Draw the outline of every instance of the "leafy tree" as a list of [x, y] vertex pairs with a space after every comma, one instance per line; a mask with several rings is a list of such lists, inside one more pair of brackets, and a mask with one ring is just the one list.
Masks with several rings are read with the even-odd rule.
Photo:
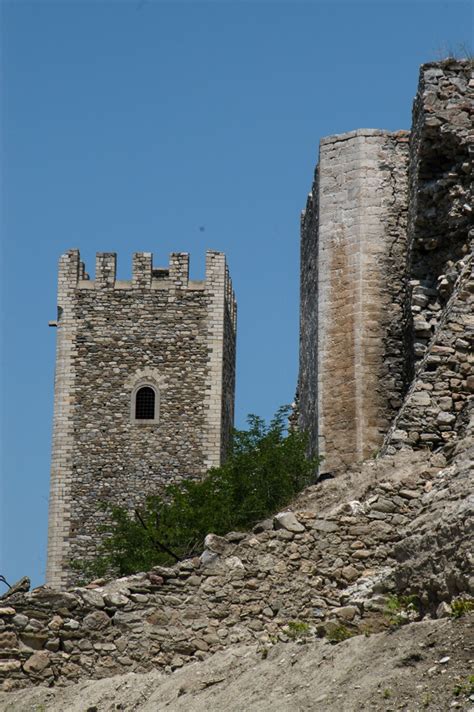
[[234, 430], [229, 456], [222, 466], [211, 469], [202, 481], [189, 480], [182, 483], [169, 485], [162, 496], [148, 496], [144, 508], [131, 512], [119, 506], [103, 505], [108, 511], [112, 524], [104, 530], [105, 535], [98, 557], [92, 562], [76, 562], [75, 566], [86, 577], [112, 572], [121, 575], [146, 570], [157, 564], [169, 564], [202, 551], [204, 538], [209, 531], [222, 536], [232, 530], [245, 530], [289, 502], [292, 497], [313, 481], [318, 460], [306, 458], [307, 440], [305, 434], [295, 430], [289, 430], [287, 424], [290, 406], [282, 406], [268, 425], [259, 417], [250, 414], [247, 419], [248, 430]]

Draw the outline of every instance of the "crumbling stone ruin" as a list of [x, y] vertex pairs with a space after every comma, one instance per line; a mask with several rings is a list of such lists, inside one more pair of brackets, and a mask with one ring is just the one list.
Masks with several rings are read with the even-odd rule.
[[[100, 580], [64, 591], [50, 586], [7, 594], [0, 603], [0, 674], [4, 690], [161, 669], [168, 673], [234, 646], [254, 644], [263, 653], [291, 639], [292, 623], [302, 626], [311, 641], [384, 631], [392, 625], [387, 615], [387, 597], [416, 596], [417, 607], [402, 611], [407, 618], [432, 620], [452, 616], [454, 606], [474, 602], [472, 539], [474, 427], [472, 354], [474, 286], [469, 186], [472, 125], [467, 106], [474, 86], [469, 62], [450, 60], [422, 66], [412, 132], [357, 131], [323, 140], [315, 182], [302, 222], [301, 352], [298, 409], [300, 424], [309, 431], [312, 449], [325, 454], [325, 470], [337, 473], [306, 489], [286, 511], [256, 525], [252, 532], [231, 532], [222, 538], [209, 533], [202, 556], [117, 580]], [[75, 330], [57, 345], [71, 358], [80, 358], [80, 339], [87, 327], [76, 319], [83, 301], [102, 306], [99, 295], [113, 299], [114, 309], [121, 309], [120, 287], [71, 285], [68, 276], [64, 289], [72, 302], [62, 314]], [[93, 436], [83, 424], [77, 432], [89, 462], [97, 462]], [[106, 381], [103, 392], [129, 405], [135, 382], [127, 381], [129, 391], [114, 390]], [[127, 355], [125, 344], [118, 357], [107, 351], [108, 370], [120, 367]], [[78, 253], [67, 253], [64, 268], [76, 275], [80, 269]], [[65, 482], [73, 474], [67, 438], [63, 455]], [[206, 463], [207, 453], [196, 444], [195, 459], [182, 460], [187, 465]], [[70, 370], [57, 376], [58, 392], [66, 394]], [[97, 318], [100, 338], [108, 339], [111, 328]], [[187, 295], [198, 313], [206, 313], [197, 295]], [[168, 283], [160, 296], [181, 298]], [[147, 444], [137, 440], [135, 446], [152, 458]], [[136, 319], [147, 320], [147, 312], [137, 307]], [[151, 298], [148, 283], [137, 298]], [[187, 287], [203, 298], [207, 288]], [[225, 275], [223, 256], [208, 257], [218, 261]], [[72, 437], [66, 427], [56, 437]], [[131, 434], [143, 432], [129, 423]], [[174, 383], [172, 368], [165, 383]]]
[[146, 493], [156, 493], [167, 484], [187, 478], [201, 478], [211, 466], [218, 466], [225, 454], [233, 424], [236, 340], [236, 302], [224, 254], [210, 250], [206, 255], [206, 281], [189, 281], [189, 254], [173, 253], [168, 268], [154, 268], [151, 253], [134, 254], [132, 281], [117, 281], [115, 253], [97, 254], [95, 281], [88, 278], [78, 250], [70, 250], [61, 257], [59, 269], [55, 403], [49, 523], [47, 582], [54, 586], [70, 585], [78, 579], [70, 565], [75, 560], [86, 560], [94, 555], [99, 538], [98, 529], [105, 519], [97, 504], [102, 500], [130, 508], [143, 504]]
[[[301, 427], [310, 433], [311, 449], [326, 457], [320, 471], [336, 471], [378, 453], [385, 438], [385, 451], [408, 441], [414, 448], [443, 445], [454, 437], [463, 423], [466, 403], [473, 388], [466, 333], [472, 318], [468, 301], [472, 268], [472, 173], [471, 154], [473, 149], [471, 64], [467, 60], [427, 64], [422, 67], [411, 132], [358, 131], [322, 139], [314, 184], [302, 217], [301, 266], [301, 324], [299, 394], [299, 418]], [[386, 436], [396, 416], [398, 426]]]
[[170, 567], [155, 567], [152, 571], [62, 592], [45, 586], [28, 593], [13, 594], [0, 603], [0, 640], [4, 648], [0, 671], [6, 689], [33, 684], [72, 681], [85, 677], [99, 678], [132, 671], [145, 672], [158, 668], [171, 671], [233, 645], [256, 643], [262, 648], [290, 638], [289, 621], [303, 621], [313, 636], [331, 636], [340, 631], [371, 634], [387, 628], [390, 622], [385, 614], [386, 594], [420, 594], [423, 614], [448, 615], [451, 598], [474, 591], [471, 556], [473, 503], [464, 498], [470, 487], [474, 449], [474, 421], [472, 417], [467, 451], [463, 445], [448, 466], [445, 455], [408, 450], [368, 462], [334, 479], [310, 487], [290, 510], [258, 524], [251, 533], [233, 532], [224, 537], [207, 536], [203, 554]]

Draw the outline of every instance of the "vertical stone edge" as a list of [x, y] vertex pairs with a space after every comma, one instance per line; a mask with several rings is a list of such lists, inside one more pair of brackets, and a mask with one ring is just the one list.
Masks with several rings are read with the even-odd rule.
[[356, 365], [357, 411], [357, 459], [362, 460], [375, 454], [380, 446], [400, 403], [405, 389], [402, 315], [404, 295], [406, 290], [406, 263], [407, 243], [406, 228], [407, 194], [408, 132], [389, 133], [383, 135], [366, 136], [360, 146], [360, 191], [359, 254], [360, 258], [359, 281], [359, 307], [357, 315], [355, 336], [357, 357]]
[[312, 189], [308, 196], [306, 206], [301, 215], [300, 268], [300, 327], [298, 393], [297, 411], [298, 427], [305, 432], [308, 438], [308, 454], [312, 456], [318, 454], [317, 373], [317, 328], [318, 324], [317, 297], [318, 282], [317, 275], [318, 215], [319, 181], [319, 166], [317, 164]]
[[48, 527], [48, 546], [46, 583], [54, 587], [61, 588], [67, 584], [67, 569], [66, 565], [70, 520], [72, 469], [73, 429], [73, 399], [75, 374], [73, 360], [75, 345], [74, 295], [80, 274], [80, 257], [79, 250], [70, 250], [60, 257], [58, 279], [58, 312], [54, 396], [54, 407]]
[[219, 466], [222, 458], [222, 411], [223, 389], [224, 335], [226, 283], [226, 261], [224, 253], [208, 250], [206, 254], [206, 290], [208, 297], [208, 352], [209, 356], [205, 398], [206, 424], [203, 447], [206, 469]]
[[223, 340], [223, 382], [222, 407], [221, 452], [221, 462], [226, 459], [231, 441], [234, 422], [235, 392], [236, 370], [237, 304], [234, 290], [228, 267], [226, 265], [225, 278], [225, 306]]

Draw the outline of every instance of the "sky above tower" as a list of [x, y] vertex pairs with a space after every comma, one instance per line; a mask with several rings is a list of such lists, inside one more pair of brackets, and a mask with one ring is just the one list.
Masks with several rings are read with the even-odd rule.
[[93, 279], [95, 251], [117, 251], [119, 279], [130, 278], [132, 251], [152, 251], [156, 265], [167, 264], [170, 251], [191, 252], [191, 278], [203, 278], [205, 250], [209, 248], [226, 252], [239, 304], [236, 424], [243, 427], [247, 412], [270, 418], [279, 405], [293, 401], [298, 366], [299, 218], [311, 186], [320, 137], [359, 128], [409, 129], [420, 64], [454, 53], [462, 57], [472, 38], [472, 4], [463, 0], [355, 1], [183, 1], [135, 0], [103, 2], [4, 1], [1, 5], [1, 161], [2, 296], [1, 573], [11, 582], [27, 574], [36, 586], [44, 582], [55, 347], [55, 332], [46, 325], [56, 317], [56, 281], [58, 256], [68, 248], [79, 247]]

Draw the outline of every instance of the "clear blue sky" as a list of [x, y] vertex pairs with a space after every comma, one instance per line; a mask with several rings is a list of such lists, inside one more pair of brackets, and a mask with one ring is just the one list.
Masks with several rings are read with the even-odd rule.
[[1, 55], [2, 261], [2, 554], [0, 570], [10, 582], [26, 574], [40, 585], [45, 571], [55, 332], [46, 325], [56, 314], [56, 266], [61, 251], [79, 246], [92, 275], [95, 251], [117, 251], [121, 279], [130, 275], [132, 251], [153, 251], [156, 264], [166, 264], [169, 251], [192, 252], [192, 277], [201, 278], [206, 247], [226, 252], [239, 302], [237, 425], [242, 425], [248, 411], [269, 417], [279, 405], [293, 400], [297, 375], [298, 325], [299, 217], [310, 188], [320, 137], [361, 127], [408, 128], [420, 64], [472, 40], [472, 3], [460, 1], [360, 2], [162, 2], [142, 0], [123, 2], [20, 1], [1, 3]]

